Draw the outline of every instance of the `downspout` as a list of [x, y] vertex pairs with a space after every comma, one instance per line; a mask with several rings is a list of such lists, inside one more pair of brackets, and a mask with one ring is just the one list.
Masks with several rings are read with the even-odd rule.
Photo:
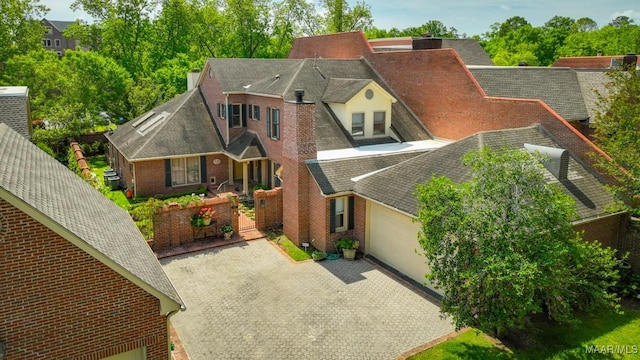
[[229, 104], [228, 99], [228, 94], [225, 94], [225, 104], [226, 114], [223, 115], [225, 115], [226, 125], [226, 140], [225, 138], [226, 146], [225, 146], [226, 148], [229, 144], [230, 129], [229, 128], [229, 120], [231, 119], [228, 119], [229, 113], [228, 108]]
[[177, 312], [186, 310], [186, 306], [185, 308], [184, 305], [180, 305], [180, 308], [169, 312], [166, 316], [167, 330], [167, 338], [168, 340], [167, 345], [168, 355], [168, 360], [172, 360], [171, 345], [172, 341], [171, 340], [171, 323], [170, 318], [177, 313]]

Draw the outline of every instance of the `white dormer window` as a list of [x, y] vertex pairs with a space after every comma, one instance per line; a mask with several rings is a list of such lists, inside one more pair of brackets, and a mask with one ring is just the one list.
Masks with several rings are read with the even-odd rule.
[[374, 111], [373, 124], [373, 135], [385, 135], [386, 131], [386, 112], [384, 111], [376, 111], [375, 113]]
[[354, 136], [364, 136], [364, 124], [365, 114], [363, 113], [353, 113], [352, 115], [351, 134]]

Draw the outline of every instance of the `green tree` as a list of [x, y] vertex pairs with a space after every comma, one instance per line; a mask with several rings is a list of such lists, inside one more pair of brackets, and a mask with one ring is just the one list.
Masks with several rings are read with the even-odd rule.
[[366, 32], [371, 26], [373, 21], [371, 11], [371, 7], [363, 1], [357, 1], [353, 9], [350, 7], [346, 0], [323, 0], [323, 4], [326, 11], [326, 32], [330, 33], [334, 33], [359, 30]]
[[5, 61], [14, 55], [19, 54], [25, 54], [32, 50], [36, 50], [42, 47], [42, 37], [45, 32], [45, 28], [39, 21], [49, 9], [39, 3], [39, 0], [2, 0], [0, 4], [0, 62]]
[[416, 195], [420, 206], [417, 218], [422, 224], [418, 239], [432, 271], [426, 277], [444, 291], [441, 312], [452, 317], [457, 328], [472, 326], [499, 335], [505, 330], [519, 326], [529, 313], [547, 311], [549, 318], [568, 323], [576, 310], [587, 310], [608, 305], [617, 306], [618, 298], [606, 290], [617, 281], [618, 262], [614, 257], [614, 250], [601, 248], [598, 243], [586, 243], [573, 231], [571, 222], [577, 215], [572, 199], [557, 187], [549, 185], [545, 180], [540, 156], [515, 149], [492, 150], [487, 147], [464, 156], [464, 164], [471, 168], [472, 176], [468, 182], [457, 184], [444, 177], [434, 177], [428, 182], [417, 187]]
[[595, 130], [594, 135], [595, 143], [612, 158], [613, 162], [606, 161], [601, 159], [600, 165], [619, 182], [610, 188], [627, 207], [632, 214], [640, 217], [640, 154], [640, 71], [631, 68], [631, 71], [612, 71], [608, 73], [611, 81], [608, 85], [608, 95], [599, 94], [599, 109], [593, 126]]

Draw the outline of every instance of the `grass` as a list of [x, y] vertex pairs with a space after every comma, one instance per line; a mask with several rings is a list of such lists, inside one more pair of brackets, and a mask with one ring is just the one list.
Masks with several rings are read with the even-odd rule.
[[[104, 172], [109, 166], [105, 155], [101, 155], [88, 158], [89, 166], [91, 167], [91, 171], [96, 174], [98, 183], [102, 186], [105, 186], [104, 181]], [[114, 202], [125, 210], [129, 210], [131, 207], [131, 203], [122, 190], [116, 190], [114, 191], [108, 191], [104, 194]]]
[[[497, 343], [481, 332], [472, 330], [408, 358], [413, 360], [428, 359], [482, 359], [486, 358], [499, 359], [590, 359], [595, 357], [615, 359], [623, 359], [633, 357], [640, 358], [640, 311], [629, 306], [624, 306], [624, 314], [617, 314], [613, 311], [609, 311], [593, 316], [584, 318], [579, 326], [561, 326], [539, 319], [522, 330], [517, 330], [506, 336], [504, 342], [507, 346]], [[587, 353], [587, 347], [599, 346], [609, 346], [618, 347], [624, 352], [620, 354], [599, 354]]]
[[302, 261], [306, 260], [311, 259], [311, 249], [306, 252], [298, 247], [285, 235], [279, 235], [273, 239], [293, 260], [298, 261]]

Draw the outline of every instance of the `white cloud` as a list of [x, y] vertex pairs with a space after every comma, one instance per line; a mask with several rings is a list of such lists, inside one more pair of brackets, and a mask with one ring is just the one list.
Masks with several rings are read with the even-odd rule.
[[630, 10], [624, 10], [626, 11], [622, 11], [614, 12], [610, 17], [610, 19], [613, 20], [619, 16], [625, 16], [631, 19], [633, 19], [636, 24], [640, 23], [640, 11]]

